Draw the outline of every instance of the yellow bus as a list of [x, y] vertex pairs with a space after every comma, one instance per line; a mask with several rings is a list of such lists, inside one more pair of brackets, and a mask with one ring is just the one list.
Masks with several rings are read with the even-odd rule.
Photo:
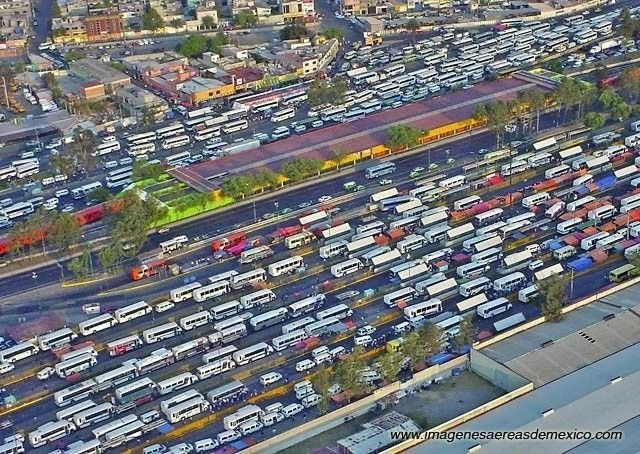
[[636, 268], [633, 264], [626, 264], [622, 266], [612, 270], [609, 273], [609, 280], [612, 282], [621, 282], [631, 277]]

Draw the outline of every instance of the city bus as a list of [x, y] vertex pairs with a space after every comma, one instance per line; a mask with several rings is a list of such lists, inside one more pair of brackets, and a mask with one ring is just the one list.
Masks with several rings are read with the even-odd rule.
[[35, 345], [30, 342], [22, 342], [6, 349], [0, 351], [0, 362], [5, 363], [14, 363], [20, 360], [25, 359], [38, 353], [40, 349]]
[[272, 341], [273, 348], [277, 351], [281, 351], [295, 344], [308, 338], [309, 334], [303, 329], [316, 323], [316, 321], [309, 317], [312, 322], [307, 323], [301, 328], [289, 331], [273, 338]]
[[258, 360], [267, 356], [273, 353], [273, 348], [268, 344], [262, 342], [251, 346], [237, 351], [232, 354], [232, 358], [237, 365], [244, 365], [254, 361]]
[[92, 379], [89, 379], [58, 391], [54, 393], [54, 401], [58, 407], [65, 406], [76, 401], [89, 397], [95, 393], [96, 382]]
[[365, 177], [368, 179], [372, 179], [395, 172], [396, 170], [396, 165], [392, 162], [387, 162], [375, 166], [369, 167], [365, 170]]
[[142, 337], [147, 344], [155, 343], [156, 342], [173, 337], [182, 332], [182, 329], [174, 322], [170, 322], [165, 324], [150, 328], [147, 329], [142, 332]]
[[180, 124], [176, 124], [161, 128], [155, 131], [156, 139], [158, 140], [170, 137], [179, 136], [185, 134], [185, 129], [184, 125]]
[[222, 403], [223, 400], [228, 400], [245, 395], [248, 391], [247, 387], [243, 383], [239, 381], [233, 381], [231, 382], [219, 387], [212, 390], [207, 393], [207, 399], [214, 405]]
[[254, 331], [258, 331], [264, 328], [277, 324], [281, 323], [287, 318], [288, 314], [287, 308], [279, 308], [264, 313], [256, 316], [250, 319], [249, 322]]
[[109, 314], [104, 314], [88, 320], [80, 322], [78, 326], [79, 331], [82, 335], [87, 336], [103, 330], [109, 329], [110, 328], [117, 324], [117, 320], [113, 316]]
[[153, 142], [157, 139], [156, 132], [150, 132], [142, 133], [129, 136], [126, 139], [129, 146], [133, 146], [138, 145], [145, 144]]
[[338, 305], [325, 309], [316, 313], [315, 318], [320, 321], [327, 319], [337, 319], [339, 320], [353, 316], [353, 310], [345, 304], [338, 304]]
[[287, 306], [287, 309], [290, 317], [298, 317], [306, 313], [311, 312], [323, 306], [326, 299], [324, 294], [320, 294], [311, 296], [295, 302]]
[[294, 108], [287, 108], [274, 112], [270, 118], [271, 123], [276, 123], [284, 121], [288, 119], [293, 118], [295, 117], [296, 113]]
[[246, 119], [238, 120], [226, 123], [222, 125], [222, 130], [225, 134], [229, 134], [247, 129], [249, 127], [248, 123]]
[[139, 302], [114, 310], [114, 317], [119, 323], [123, 323], [146, 315], [152, 312], [152, 309], [150, 305], [144, 301], [139, 301]]
[[413, 305], [408, 306], [403, 309], [403, 313], [404, 317], [407, 321], [413, 320], [417, 318], [424, 317], [428, 317], [440, 313], [442, 310], [442, 302], [438, 299], [429, 299], [429, 300]]
[[487, 319], [507, 311], [512, 308], [512, 303], [508, 299], [504, 298], [499, 298], [480, 305], [476, 308], [476, 312], [478, 316], [484, 319]]
[[40, 426], [35, 430], [28, 434], [28, 438], [30, 445], [34, 448], [42, 446], [66, 436], [72, 433], [76, 430], [76, 426], [71, 422], [65, 420], [61, 421], [49, 422]]
[[181, 147], [188, 145], [191, 141], [190, 137], [186, 135], [182, 135], [178, 136], [172, 137], [166, 139], [162, 142], [161, 146], [163, 150], [168, 150]]

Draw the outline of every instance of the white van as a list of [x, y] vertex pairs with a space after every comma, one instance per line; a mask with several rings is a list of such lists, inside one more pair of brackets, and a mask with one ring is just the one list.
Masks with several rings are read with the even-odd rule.
[[59, 202], [58, 198], [54, 197], [49, 199], [48, 199], [44, 202], [43, 207], [46, 210], [53, 210], [57, 207]]
[[44, 186], [46, 186], [53, 185], [55, 182], [55, 178], [51, 177], [46, 177], [41, 180], [41, 184]]
[[535, 243], [525, 246], [525, 251], [529, 251], [532, 255], [536, 255], [540, 253], [541, 251], [540, 245], [539, 245]]
[[118, 161], [121, 166], [131, 165], [133, 163], [133, 159], [130, 157], [127, 157], [123, 158]]
[[215, 449], [220, 446], [220, 442], [211, 438], [206, 438], [208, 439], [199, 440], [194, 443], [195, 451], [197, 453], [210, 451]]
[[186, 454], [192, 452], [194, 448], [191, 444], [185, 443], [180, 443], [180, 444], [169, 447], [168, 453], [173, 454]]
[[399, 324], [393, 326], [393, 329], [396, 334], [401, 334], [405, 332], [407, 332], [411, 330], [411, 325], [406, 321]]
[[286, 417], [292, 417], [298, 414], [304, 410], [304, 406], [298, 403], [295, 403], [288, 405], [282, 409], [282, 414]]
[[267, 386], [271, 384], [275, 383], [279, 381], [283, 378], [281, 373], [276, 372], [271, 372], [260, 376], [260, 382], [263, 386]]
[[283, 420], [284, 416], [279, 412], [270, 412], [272, 413], [267, 413], [262, 416], [261, 419], [262, 422], [265, 427], [268, 427], [277, 423]]
[[341, 357], [342, 356], [347, 354], [346, 348], [342, 346], [339, 346], [332, 349], [331, 349], [329, 353], [331, 354], [333, 360], [335, 360]]
[[23, 159], [28, 159], [33, 158], [35, 157], [35, 153], [32, 151], [25, 151], [20, 154], [20, 158]]
[[363, 382], [369, 385], [373, 385], [377, 381], [381, 380], [381, 378], [380, 374], [376, 371], [370, 369], [362, 372], [362, 374], [361, 374]]
[[155, 305], [155, 310], [157, 313], [161, 313], [169, 310], [173, 308], [175, 305], [172, 301], [167, 300], [159, 303]]
[[318, 394], [314, 393], [302, 399], [301, 404], [306, 408], [310, 408], [316, 406], [322, 399], [322, 397]]
[[314, 361], [315, 359], [316, 364], [329, 363], [333, 362], [333, 358], [330, 352], [328, 350], [327, 352], [318, 354], [317, 356], [314, 356]]
[[238, 428], [240, 432], [243, 436], [245, 436], [258, 431], [262, 429], [264, 426], [262, 423], [256, 420], [252, 420], [244, 423], [239, 426]]
[[156, 444], [145, 447], [142, 451], [142, 454], [160, 454], [165, 453], [167, 449], [165, 445], [159, 444]]
[[115, 136], [106, 136], [102, 138], [102, 143], [111, 143], [116, 141], [117, 140]]
[[61, 190], [57, 190], [54, 195], [55, 195], [56, 198], [61, 198], [61, 197], [69, 195], [69, 190], [67, 189], [59, 189]]
[[312, 349], [312, 355], [315, 360], [318, 356], [323, 355], [327, 353], [329, 353], [330, 349], [326, 346], [321, 346], [317, 348], [316, 347], [313, 351]]
[[229, 443], [237, 440], [241, 438], [242, 435], [238, 432], [234, 430], [230, 430], [219, 433], [216, 437], [217, 439], [221, 444]]
[[268, 405], [264, 407], [264, 410], [265, 414], [272, 413], [280, 413], [284, 406], [282, 403], [278, 402], [274, 402], [274, 403]]
[[4, 208], [13, 205], [13, 200], [10, 198], [6, 198], [1, 200], [0, 201], [0, 208]]
[[46, 367], [38, 372], [37, 373], [37, 378], [42, 381], [46, 380], [55, 374], [55, 372], [54, 368], [50, 367]]
[[6, 363], [2, 362], [4, 363], [0, 363], [0, 374], [4, 374], [9, 372], [15, 369], [15, 365], [12, 363]]
[[295, 366], [295, 370], [298, 372], [304, 372], [312, 369], [316, 367], [316, 363], [313, 361], [309, 359], [304, 359], [304, 360], [297, 362]]
[[563, 260], [571, 257], [575, 255], [577, 251], [575, 247], [570, 245], [569, 245], [562, 247], [553, 251], [553, 255], [556, 260]]
[[364, 336], [360, 336], [354, 337], [354, 343], [356, 346], [360, 346], [365, 347], [371, 344], [373, 340], [370, 335], [366, 335]]
[[160, 417], [160, 413], [156, 410], [151, 410], [140, 415], [139, 419], [144, 423], [147, 424], [154, 421], [159, 419]]
[[107, 170], [113, 169], [118, 167], [119, 166], [118, 161], [109, 161], [104, 164], [104, 169]]

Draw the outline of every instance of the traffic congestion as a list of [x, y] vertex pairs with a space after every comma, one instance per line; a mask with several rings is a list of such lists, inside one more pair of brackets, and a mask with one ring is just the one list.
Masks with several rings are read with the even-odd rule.
[[[441, 329], [443, 353], [457, 354], [452, 346], [464, 316], [474, 313], [477, 332], [500, 332], [538, 314], [536, 284], [556, 273], [570, 273], [572, 299], [628, 277], [635, 267], [626, 261], [637, 251], [640, 232], [640, 175], [635, 152], [640, 124], [632, 121], [621, 132], [592, 135], [585, 129], [543, 139], [518, 152], [507, 149], [482, 152], [482, 158], [462, 168], [451, 165], [445, 172], [416, 166], [402, 176], [393, 160], [372, 165], [364, 171], [364, 178], [379, 187], [371, 194], [353, 180], [343, 183], [344, 194], [363, 194], [357, 208], [340, 210], [339, 196], [324, 196], [290, 224], [285, 219], [271, 236], [236, 231], [208, 245], [215, 262], [195, 279], [176, 285], [158, 280], [163, 297], [129, 302], [103, 314], [97, 307], [86, 307], [87, 319], [0, 350], [2, 374], [22, 373], [21, 378], [4, 384], [7, 392], [30, 404], [15, 408], [2, 424], [6, 452], [22, 452], [26, 445], [38, 452], [100, 452], [125, 449], [129, 445], [145, 446], [145, 453], [205, 451], [249, 439], [258, 440], [316, 416], [321, 397], [306, 377], [321, 364], [336, 364], [358, 347], [368, 350], [381, 346], [400, 349], [402, 336], [429, 321]], [[165, 254], [179, 254], [191, 241], [186, 235], [175, 235], [163, 241], [132, 270], [132, 280], [148, 280], [152, 273], [143, 273]], [[170, 428], [198, 418], [207, 418], [208, 424], [173, 447], [151, 442]], [[362, 372], [362, 380], [374, 386], [382, 379], [374, 363]], [[270, 389], [291, 382], [294, 390], [277, 398], [267, 397]], [[344, 392], [337, 383], [330, 388], [332, 397]], [[38, 408], [36, 421], [27, 410], [33, 404]], [[43, 389], [34, 399], [33, 389]]]
[[[73, 137], [47, 139], [46, 143], [38, 137], [20, 146], [16, 158], [6, 158], [1, 161], [0, 182], [15, 180], [24, 182], [21, 190], [15, 190], [1, 201], [3, 215], [0, 219], [0, 227], [7, 228], [32, 214], [39, 208], [72, 212], [94, 202], [86, 197], [99, 187], [118, 193], [132, 182], [133, 166], [136, 161], [156, 163], [168, 167], [181, 167], [257, 148], [264, 144], [335, 124], [356, 121], [383, 110], [398, 108], [410, 103], [420, 102], [448, 91], [470, 88], [473, 84], [533, 65], [556, 55], [568, 55], [568, 62], [576, 67], [634, 51], [636, 45], [614, 36], [620, 9], [592, 16], [588, 14], [567, 17], [556, 22], [523, 22], [519, 20], [505, 21], [501, 28], [472, 35], [445, 30], [440, 35], [400, 48], [363, 46], [345, 53], [335, 74], [344, 76], [349, 86], [342, 104], [310, 108], [307, 102], [308, 83], [286, 87], [268, 95], [241, 95], [228, 99], [229, 108], [206, 107], [190, 111], [179, 106], [174, 113], [179, 118], [166, 120], [149, 132], [115, 131], [100, 134], [93, 156], [101, 162], [98, 169], [84, 169], [78, 163], [71, 174], [56, 172], [44, 177], [39, 177], [53, 163], [52, 157], [65, 152]], [[633, 15], [639, 13], [637, 7], [630, 10]]]

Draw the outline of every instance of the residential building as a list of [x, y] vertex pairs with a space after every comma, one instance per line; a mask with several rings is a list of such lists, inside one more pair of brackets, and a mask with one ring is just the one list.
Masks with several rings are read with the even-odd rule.
[[100, 81], [104, 84], [106, 94], [112, 94], [119, 88], [131, 85], [130, 77], [123, 73], [98, 60], [88, 58], [84, 58], [71, 62], [69, 66], [71, 74], [84, 81], [95, 80]]
[[89, 41], [109, 41], [121, 39], [123, 35], [122, 20], [120, 15], [116, 10], [110, 13], [90, 15], [85, 18], [84, 22], [87, 39]]
[[144, 110], [153, 111], [157, 121], [162, 119], [170, 109], [167, 101], [145, 89], [133, 85], [117, 89], [115, 93], [116, 97], [121, 101], [121, 107], [125, 110], [132, 116], [138, 119], [142, 117]]
[[11, 38], [25, 37], [30, 26], [31, 16], [31, 8], [29, 0], [0, 0], [0, 32], [3, 36]]
[[413, 420], [406, 416], [394, 411], [368, 422], [363, 424], [364, 430], [355, 433], [347, 437], [337, 441], [338, 451], [339, 454], [366, 454], [380, 452], [386, 447], [396, 444], [398, 439], [392, 436], [401, 433], [421, 433], [421, 428]]
[[315, 18], [315, 11], [314, 0], [283, 0], [280, 5], [280, 8], [284, 21], [309, 20]]
[[180, 97], [183, 102], [194, 106], [209, 101], [222, 98], [222, 97], [229, 96], [235, 93], [235, 83], [227, 83], [216, 79], [212, 79], [201, 77], [195, 77], [183, 83], [180, 89]]
[[319, 71], [324, 70], [335, 57], [339, 48], [339, 42], [334, 39], [326, 41], [319, 46], [311, 47], [309, 42], [306, 47], [300, 47], [282, 51], [275, 54], [276, 58], [276, 62], [287, 68], [301, 77], [307, 77], [315, 75]]

